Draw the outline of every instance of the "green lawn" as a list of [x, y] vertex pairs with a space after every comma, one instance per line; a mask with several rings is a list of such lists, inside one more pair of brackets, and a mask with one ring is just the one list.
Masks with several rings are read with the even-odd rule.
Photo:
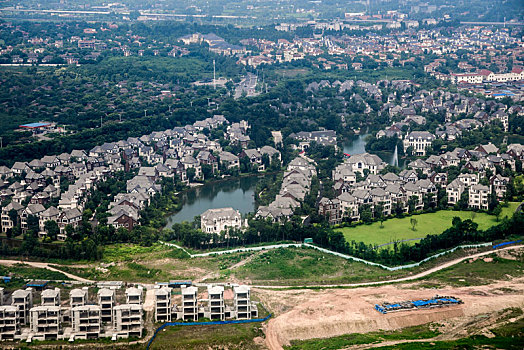
[[[383, 222], [383, 228], [380, 227], [380, 223], [376, 222], [369, 225], [361, 225], [354, 227], [348, 227], [337, 229], [337, 231], [341, 231], [348, 242], [353, 240], [358, 242], [361, 241], [367, 244], [382, 244], [398, 240], [417, 238], [422, 238], [430, 234], [439, 234], [451, 226], [452, 219], [457, 216], [463, 219], [471, 219], [474, 214], [473, 221], [477, 223], [480, 229], [486, 229], [497, 224], [496, 217], [483, 213], [475, 213], [468, 211], [457, 211], [445, 210], [437, 212], [411, 216], [400, 219], [394, 218]], [[511, 202], [508, 207], [503, 208], [501, 219], [505, 216], [511, 217], [519, 203], [515, 202]], [[416, 219], [418, 223], [413, 232], [410, 222], [411, 218]]]

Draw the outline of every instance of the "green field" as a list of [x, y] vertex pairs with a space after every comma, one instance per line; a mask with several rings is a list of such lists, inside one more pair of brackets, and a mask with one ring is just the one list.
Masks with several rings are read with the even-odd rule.
[[253, 340], [257, 337], [262, 337], [263, 333], [261, 328], [263, 324], [255, 323], [249, 323], [247, 324], [213, 325], [207, 326], [186, 326], [168, 327], [158, 334], [151, 346], [151, 349], [203, 349], [201, 350], [216, 349], [247, 350], [263, 349], [264, 348]]
[[[509, 349], [522, 349], [524, 345], [524, 318], [522, 318], [522, 310], [515, 308], [502, 311], [511, 311], [511, 315], [515, 321], [507, 323], [504, 319], [496, 320], [501, 324], [493, 325], [489, 328], [495, 337], [487, 337], [483, 335], [475, 335], [455, 340], [439, 341], [434, 339], [439, 336], [438, 325], [428, 324], [406, 328], [396, 331], [379, 331], [362, 334], [355, 333], [329, 338], [302, 340], [292, 340], [290, 346], [283, 346], [287, 350], [311, 350], [315, 349], [332, 350], [367, 344], [374, 344], [376, 349], [403, 349], [408, 350], [431, 349]], [[399, 342], [393, 345], [379, 347], [379, 344], [388, 342]], [[477, 321], [473, 321], [468, 325], [474, 328]], [[426, 339], [426, 342], [412, 341]], [[479, 321], [484, 318], [479, 317]]]
[[508, 254], [512, 255], [511, 259], [502, 258], [492, 254], [485, 258], [472, 261], [465, 261], [459, 264], [434, 273], [429, 277], [429, 281], [421, 283], [428, 288], [438, 288], [444, 285], [462, 286], [485, 285], [497, 280], [500, 281], [506, 281], [524, 276], [524, 254], [517, 252], [509, 252]]
[[426, 324], [424, 325], [409, 327], [396, 331], [382, 331], [372, 332], [364, 334], [354, 333], [331, 338], [303, 340], [291, 340], [291, 346], [285, 346], [285, 350], [314, 350], [318, 349], [329, 350], [334, 350], [356, 345], [377, 343], [385, 341], [415, 339], [425, 339], [432, 338], [438, 335], [440, 333], [434, 330], [430, 324]]
[[[399, 240], [417, 238], [422, 238], [430, 234], [439, 234], [451, 226], [452, 219], [457, 216], [464, 220], [469, 219], [474, 215], [473, 221], [478, 224], [480, 229], [486, 229], [497, 224], [496, 217], [485, 213], [476, 213], [469, 211], [458, 211], [445, 210], [432, 213], [427, 213], [399, 219], [395, 218], [384, 221], [382, 226], [378, 221], [369, 225], [361, 225], [354, 227], [348, 227], [337, 229], [337, 231], [341, 231], [348, 242], [354, 241], [369, 244], [383, 244]], [[511, 202], [507, 207], [503, 208], [501, 219], [505, 216], [511, 217], [519, 203], [515, 202]], [[418, 223], [413, 232], [410, 222], [411, 218], [416, 219]]]
[[235, 278], [242, 280], [248, 280], [255, 284], [267, 285], [283, 283], [287, 285], [328, 284], [347, 283], [352, 283], [371, 280], [388, 279], [406, 274], [406, 271], [387, 271], [378, 267], [348, 260], [330, 254], [326, 254], [310, 248], [280, 248], [261, 253], [239, 268], [227, 271], [229, 273], [234, 274]]

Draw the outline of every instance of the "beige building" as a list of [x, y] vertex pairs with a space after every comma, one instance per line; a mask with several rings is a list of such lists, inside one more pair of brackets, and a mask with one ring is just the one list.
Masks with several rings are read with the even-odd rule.
[[18, 307], [19, 323], [22, 325], [29, 324], [29, 311], [33, 306], [33, 299], [32, 290], [33, 289], [29, 288], [25, 290], [17, 290], [12, 293], [11, 300], [11, 305]]
[[413, 131], [407, 135], [403, 141], [404, 152], [407, 152], [408, 148], [412, 148], [412, 154], [418, 156], [426, 156], [426, 149], [430, 147], [435, 139], [435, 136], [429, 132], [425, 131]]
[[208, 286], [208, 289], [207, 289], [209, 301], [208, 300], [209, 316], [206, 317], [213, 320], [221, 320], [221, 321], [225, 320], [225, 314], [224, 291], [224, 286]]
[[460, 199], [466, 187], [462, 181], [458, 179], [456, 179], [446, 186], [446, 192], [448, 201], [448, 205], [456, 205]]
[[136, 304], [141, 305], [142, 303], [142, 290], [138, 288], [132, 287], [126, 289], [125, 293], [126, 297], [126, 303], [129, 304]]
[[73, 308], [86, 305], [88, 300], [88, 291], [87, 287], [85, 288], [79, 289], [75, 289], [71, 290], [70, 295], [70, 307]]
[[98, 303], [101, 308], [101, 317], [103, 322], [111, 323], [113, 320], [113, 311], [115, 304], [115, 291], [107, 288], [103, 288], [98, 291]]
[[59, 306], [53, 306], [38, 306], [30, 309], [30, 330], [34, 339], [44, 340], [53, 339], [58, 339], [61, 329], [61, 310]]
[[171, 298], [171, 289], [166, 287], [155, 290], [155, 322], [170, 322], [171, 320], [172, 309]]
[[3, 305], [5, 306], [0, 306], [0, 340], [14, 340], [16, 336], [20, 333], [20, 328], [18, 310], [17, 306]]
[[476, 209], [488, 210], [490, 189], [488, 186], [477, 184], [469, 188], [469, 198], [468, 207]]
[[198, 288], [193, 286], [189, 287], [182, 286], [181, 290], [182, 298], [182, 319], [185, 320], [198, 321], [198, 306], [197, 301]]
[[101, 307], [98, 305], [85, 305], [83, 306], [78, 306], [71, 309], [71, 318], [73, 338], [84, 339], [95, 339], [100, 337], [102, 330]]
[[143, 325], [142, 314], [142, 306], [137, 304], [122, 304], [124, 305], [119, 305], [114, 308], [114, 336], [116, 335], [117, 338], [140, 337], [142, 336]]
[[41, 292], [41, 305], [44, 306], [60, 306], [60, 289], [56, 288], [57, 289], [47, 289]]
[[211, 234], [214, 233], [219, 233], [223, 231], [226, 231], [231, 228], [241, 229], [247, 225], [243, 220], [239, 211], [229, 207], [227, 208], [210, 209], [204, 212], [201, 216], [201, 230], [205, 233]]
[[236, 314], [236, 318], [240, 320], [247, 319], [251, 319], [251, 310], [250, 291], [250, 287], [244, 285], [233, 287], [234, 297], [234, 307]]

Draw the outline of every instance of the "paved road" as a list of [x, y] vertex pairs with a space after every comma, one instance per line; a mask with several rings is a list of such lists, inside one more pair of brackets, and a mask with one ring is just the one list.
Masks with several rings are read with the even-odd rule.
[[236, 99], [240, 97], [244, 91], [246, 92], [247, 96], [254, 96], [258, 77], [252, 73], [248, 73], [246, 78], [241, 81], [236, 87], [234, 97]]

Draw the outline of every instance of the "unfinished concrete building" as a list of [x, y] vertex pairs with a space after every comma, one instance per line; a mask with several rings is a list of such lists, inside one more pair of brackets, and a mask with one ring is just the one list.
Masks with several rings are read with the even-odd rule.
[[251, 319], [251, 310], [250, 291], [250, 287], [244, 285], [233, 287], [234, 297], [234, 307], [236, 314], [236, 318], [241, 320], [246, 319]]
[[70, 307], [73, 308], [86, 305], [88, 300], [88, 289], [86, 286], [85, 288], [79, 289], [79, 288], [71, 290], [70, 295]]
[[59, 306], [37, 306], [30, 309], [30, 329], [32, 338], [40, 340], [58, 339], [61, 329], [61, 310]]
[[141, 337], [143, 328], [142, 311], [142, 306], [137, 304], [122, 304], [124, 305], [119, 305], [114, 308], [114, 331], [115, 331], [113, 335], [117, 338], [126, 338], [134, 336], [137, 337]]
[[18, 311], [18, 306], [13, 306], [5, 305], [0, 307], [0, 340], [14, 340], [16, 336], [20, 333], [20, 329]]
[[111, 289], [103, 288], [98, 291], [98, 303], [101, 308], [101, 314], [102, 322], [106, 322], [110, 324], [113, 322], [113, 311], [115, 304], [115, 291]]
[[155, 322], [170, 322], [171, 320], [172, 309], [171, 298], [171, 289], [166, 287], [155, 290]]
[[125, 293], [126, 297], [126, 303], [129, 304], [136, 304], [141, 305], [142, 303], [142, 289], [131, 287], [126, 289]]
[[12, 293], [11, 298], [11, 305], [18, 307], [18, 312], [19, 322], [22, 326], [29, 323], [29, 311], [33, 306], [33, 296], [31, 287], [24, 290], [17, 290]]
[[4, 288], [2, 287], [0, 287], [0, 306], [3, 305], [4, 295]]
[[224, 291], [224, 286], [208, 286], [208, 312], [206, 312], [206, 317], [213, 320], [221, 320], [221, 321], [225, 320], [225, 314]]
[[41, 305], [44, 306], [59, 306], [60, 304], [60, 289], [56, 288], [57, 289], [47, 289], [41, 292]]
[[72, 335], [73, 341], [75, 338], [82, 339], [94, 339], [99, 338], [102, 332], [102, 328], [101, 307], [98, 305], [86, 305], [82, 306], [73, 307], [71, 311]]
[[181, 290], [182, 298], [182, 319], [187, 320], [198, 321], [198, 306], [197, 302], [198, 288], [192, 286], [190, 287], [182, 286]]

